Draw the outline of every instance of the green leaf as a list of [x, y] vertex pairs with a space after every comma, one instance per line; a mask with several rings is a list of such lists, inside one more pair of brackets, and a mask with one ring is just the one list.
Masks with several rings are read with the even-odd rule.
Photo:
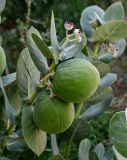
[[61, 139], [64, 139], [68, 141], [71, 137], [74, 132], [73, 141], [75, 143], [81, 143], [79, 142], [85, 138], [88, 138], [91, 132], [91, 128], [89, 124], [86, 120], [81, 118], [76, 118], [78, 119], [75, 119], [69, 129], [68, 129], [64, 132], [59, 135], [63, 138]]
[[50, 32], [51, 34], [51, 41], [53, 54], [56, 62], [56, 64], [59, 58], [60, 53], [60, 49], [59, 44], [57, 38], [55, 24], [54, 15], [52, 11], [51, 24]]
[[111, 93], [109, 94], [107, 94], [107, 96], [99, 102], [91, 106], [84, 112], [79, 116], [83, 119], [90, 120], [97, 117], [107, 109], [110, 105], [112, 100], [112, 96]]
[[94, 94], [88, 101], [90, 104], [94, 104], [104, 99], [108, 94], [112, 94], [112, 88], [110, 87], [98, 87], [95, 93]]
[[[23, 101], [25, 101], [29, 99], [35, 90], [35, 86], [34, 82], [39, 82], [40, 78], [40, 73], [34, 64], [29, 53], [28, 49], [26, 47], [21, 53], [21, 54], [18, 60], [17, 69], [17, 82], [21, 97]], [[28, 72], [28, 71], [29, 69], [29, 71], [31, 75], [31, 77]]]
[[105, 156], [105, 149], [102, 143], [101, 143], [97, 145], [96, 146], [94, 150], [100, 160], [107, 160], [107, 158]]
[[49, 160], [66, 160], [59, 154], [57, 155], [56, 155], [48, 159]]
[[126, 112], [123, 111], [115, 113], [111, 120], [110, 119], [109, 130], [110, 136], [112, 140], [113, 144], [118, 152], [123, 156], [127, 158], [127, 122], [126, 118], [125, 113]]
[[127, 160], [127, 158], [123, 157], [116, 149], [113, 145], [113, 150], [115, 155], [117, 159], [118, 160]]
[[108, 73], [107, 75], [102, 78], [101, 79], [99, 85], [99, 87], [106, 87], [107, 85], [107, 87], [112, 85], [113, 83], [117, 81], [117, 74], [113, 73]]
[[99, 27], [98, 28], [94, 33], [92, 39], [93, 42], [102, 42], [109, 41], [107, 42], [113, 41], [113, 42], [121, 39], [125, 39], [127, 36], [127, 23], [125, 21], [121, 20], [113, 20]]
[[104, 20], [106, 21], [115, 20], [120, 20], [124, 18], [124, 8], [121, 2], [117, 2], [115, 3], [114, 3], [110, 6], [109, 7], [106, 11], [104, 16]]
[[6, 1], [7, 0], [0, 0], [0, 15], [2, 13], [5, 7]]
[[30, 149], [38, 156], [45, 150], [47, 138], [46, 137], [46, 133], [41, 130], [37, 128], [33, 120], [33, 110], [32, 106], [24, 106], [22, 113], [22, 130], [25, 141]]
[[105, 14], [104, 10], [103, 10], [99, 7], [95, 5], [96, 6], [92, 6], [88, 7], [83, 10], [81, 15], [80, 22], [83, 32], [84, 31], [88, 37], [91, 37], [95, 31], [96, 30], [92, 27], [91, 23], [96, 21], [97, 19], [98, 21], [97, 14], [98, 16], [103, 22], [104, 12]]
[[36, 45], [40, 50], [43, 55], [48, 58], [53, 58], [53, 54], [52, 53], [44, 41], [39, 37], [37, 35], [33, 33], [32, 36], [33, 40]]
[[[12, 83], [16, 80], [16, 73], [13, 73], [6, 76], [3, 76], [2, 78], [3, 86], [6, 86]], [[0, 87], [1, 87], [1, 86], [0, 85]]]
[[8, 117], [7, 117], [14, 126], [16, 122], [14, 109], [10, 103], [7, 96], [5, 91], [3, 85], [1, 78], [0, 79], [0, 83], [3, 95], [5, 103], [5, 105], [6, 113]]
[[81, 141], [79, 147], [79, 160], [89, 160], [89, 151], [91, 146], [91, 142], [87, 139], [85, 139]]
[[45, 56], [43, 55], [38, 47], [35, 43], [32, 36], [33, 34], [37, 35], [40, 39], [42, 39], [40, 33], [33, 27], [31, 27], [28, 32], [27, 39], [27, 43], [30, 54], [32, 59], [39, 71], [43, 74], [45, 74], [47, 72], [48, 68], [47, 60]]

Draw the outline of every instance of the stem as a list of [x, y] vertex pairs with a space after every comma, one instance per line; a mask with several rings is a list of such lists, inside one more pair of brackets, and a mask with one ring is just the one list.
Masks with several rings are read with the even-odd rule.
[[25, 34], [27, 35], [28, 30], [29, 26], [29, 22], [31, 13], [31, 8], [32, 0], [28, 0], [27, 5], [27, 10], [26, 21]]
[[70, 139], [68, 143], [67, 150], [65, 158], [67, 160], [69, 160], [71, 149], [73, 139], [78, 128], [80, 124], [81, 123], [78, 123]]
[[55, 155], [59, 154], [59, 149], [57, 143], [56, 135], [55, 134], [51, 134], [51, 144], [53, 155]]
[[52, 72], [54, 70], [55, 66], [55, 61], [54, 59], [48, 71], [48, 74]]
[[[70, 139], [68, 143], [66, 154], [66, 158], [65, 156], [66, 160], [69, 160], [71, 149], [73, 139], [78, 128], [80, 124], [81, 123], [78, 123]], [[84, 104], [85, 103], [79, 103], [79, 105], [76, 111], [75, 118], [75, 119], [79, 117], [81, 111]]]
[[79, 103], [79, 105], [77, 109], [75, 114], [75, 118], [79, 118], [77, 117], [79, 116], [81, 111], [84, 104], [85, 103]]
[[99, 43], [96, 43], [95, 48], [93, 54], [94, 58], [96, 59], [98, 56], [99, 47]]

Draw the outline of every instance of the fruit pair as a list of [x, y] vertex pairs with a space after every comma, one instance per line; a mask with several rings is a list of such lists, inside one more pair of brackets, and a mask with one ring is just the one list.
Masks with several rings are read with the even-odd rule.
[[62, 132], [68, 128], [70, 128], [69, 127], [73, 121], [74, 117], [74, 108], [73, 103], [79, 103], [83, 102], [92, 96], [96, 90], [99, 82], [100, 78], [99, 74], [97, 70], [92, 64], [87, 61], [83, 59], [72, 59], [64, 62], [58, 65], [55, 72], [52, 83], [53, 85], [53, 89], [52, 87], [53, 93], [57, 96], [52, 98], [48, 97], [44, 99], [40, 97], [37, 102], [35, 107], [34, 114], [34, 120], [37, 126], [48, 133], [58, 133]]

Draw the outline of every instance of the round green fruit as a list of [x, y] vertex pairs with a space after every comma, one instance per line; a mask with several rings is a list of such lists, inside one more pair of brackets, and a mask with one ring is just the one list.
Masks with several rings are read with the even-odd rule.
[[6, 58], [5, 53], [2, 47], [0, 45], [0, 76], [1, 76], [5, 68], [6, 64]]
[[53, 85], [53, 91], [56, 96], [65, 101], [69, 102], [73, 102], [78, 103], [83, 102], [88, 99], [94, 94], [96, 90], [100, 80], [100, 76], [98, 70], [89, 62], [83, 59], [70, 59], [72, 60], [68, 60], [58, 65], [58, 66], [54, 75], [52, 83]]
[[75, 112], [74, 107], [72, 103], [69, 103], [62, 101], [55, 97], [52, 98], [48, 97], [45, 99], [44, 99], [40, 97], [40, 100], [36, 103], [34, 112], [33, 116], [35, 123], [37, 126], [39, 128], [48, 133], [60, 133], [64, 131], [69, 128], [72, 123], [74, 119]]
[[106, 75], [106, 74], [110, 72], [111, 69], [110, 68], [108, 64], [101, 62], [99, 62], [95, 64], [95, 66], [99, 72], [101, 78], [102, 77]]

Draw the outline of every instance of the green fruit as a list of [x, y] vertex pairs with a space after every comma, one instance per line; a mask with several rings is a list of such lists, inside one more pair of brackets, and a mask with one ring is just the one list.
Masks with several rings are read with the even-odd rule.
[[52, 98], [48, 97], [45, 99], [44, 99], [40, 97], [40, 100], [36, 103], [34, 113], [33, 115], [35, 123], [38, 127], [39, 128], [48, 133], [59, 133], [64, 131], [68, 128], [69, 128], [72, 123], [73, 122], [75, 113], [73, 104], [71, 103], [67, 103], [58, 99], [55, 97]]
[[6, 58], [5, 53], [2, 47], [0, 45], [0, 76], [1, 76], [5, 68], [6, 64]]
[[99, 62], [95, 64], [95, 66], [99, 72], [101, 78], [102, 77], [106, 75], [106, 74], [110, 72], [111, 69], [110, 68], [108, 64], [101, 62]]
[[100, 80], [100, 76], [98, 71], [92, 64], [87, 61], [83, 59], [70, 59], [72, 60], [68, 60], [58, 65], [56, 72], [54, 75], [52, 83], [53, 85], [53, 93], [61, 99], [68, 102], [83, 102], [89, 98], [94, 94], [96, 90]]

